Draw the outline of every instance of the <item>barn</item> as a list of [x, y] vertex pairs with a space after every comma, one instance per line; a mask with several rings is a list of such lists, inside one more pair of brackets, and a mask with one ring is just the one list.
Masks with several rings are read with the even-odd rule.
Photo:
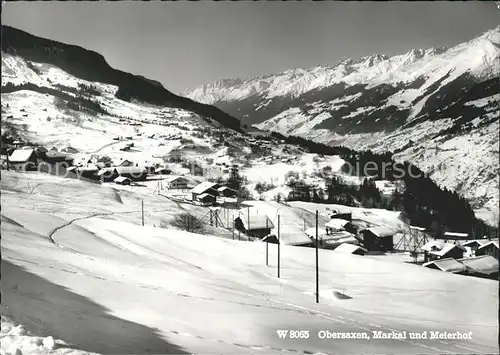
[[396, 231], [386, 227], [371, 227], [360, 231], [361, 237], [362, 235], [363, 245], [368, 251], [380, 251], [384, 252], [393, 250], [393, 239]]
[[274, 227], [274, 225], [267, 215], [251, 215], [243, 216], [243, 215], [235, 219], [235, 229], [236, 229], [244, 233], [248, 236], [262, 239], [263, 238], [271, 233], [271, 231]]

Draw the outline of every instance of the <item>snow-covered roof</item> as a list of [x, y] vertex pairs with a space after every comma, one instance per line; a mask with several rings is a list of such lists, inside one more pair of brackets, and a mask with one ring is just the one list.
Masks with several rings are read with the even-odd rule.
[[178, 176], [170, 175], [166, 177], [163, 180], [167, 182], [172, 182], [178, 180], [183, 180], [187, 182], [188, 180], [188, 179], [182, 176]]
[[78, 168], [78, 171], [94, 171], [98, 171], [99, 169], [99, 167], [97, 165], [93, 164], [89, 164], [85, 166], [83, 166]]
[[28, 161], [32, 155], [33, 154], [35, 153], [34, 149], [16, 149], [9, 157], [9, 163], [24, 163]]
[[489, 241], [489, 242], [479, 247], [478, 249], [482, 249], [487, 247], [491, 245], [494, 245], [498, 250], [499, 248], [499, 242], [497, 241]]
[[159, 167], [155, 169], [155, 172], [160, 172], [166, 170], [170, 170], [170, 168], [166, 167]]
[[469, 234], [465, 233], [449, 232], [445, 232], [444, 235], [446, 237], [450, 237], [463, 238], [467, 238]]
[[333, 251], [342, 253], [351, 254], [352, 254], [359, 250], [361, 250], [366, 253], [367, 251], [366, 249], [358, 245], [356, 245], [348, 243], [342, 243]]
[[445, 243], [443, 247], [439, 250], [434, 250], [429, 252], [432, 254], [438, 256], [443, 256], [445, 255], [452, 250], [456, 248], [463, 250], [465, 253], [466, 249], [465, 248], [457, 244], [447, 243]]
[[332, 219], [326, 223], [325, 226], [326, 227], [334, 229], [341, 230], [349, 223], [349, 221], [342, 219]]
[[144, 167], [125, 167], [119, 166], [121, 167], [115, 167], [115, 168], [119, 175], [126, 174], [142, 174], [146, 173], [146, 171]]
[[126, 181], [132, 181], [129, 178], [121, 176], [120, 176], [114, 179], [115, 184], [116, 183], [122, 183]]
[[[305, 230], [305, 234], [312, 238], [316, 239], [316, 229], [317, 228], [313, 227]], [[318, 238], [321, 239], [327, 235], [323, 228], [318, 228]]]
[[215, 186], [219, 185], [216, 183], [211, 182], [207, 181], [204, 181], [193, 188], [191, 191], [193, 193], [201, 194], [205, 192], [210, 189], [215, 189]]
[[457, 260], [462, 263], [465, 267], [471, 271], [480, 273], [488, 275], [499, 271], [499, 261], [495, 257], [488, 255], [482, 255], [484, 256], [479, 256], [471, 258], [465, 258]]
[[78, 150], [70, 146], [64, 148], [60, 151], [64, 152], [71, 153], [75, 154], [73, 153], [78, 153]]
[[422, 250], [425, 251], [430, 252], [434, 250], [441, 250], [444, 246], [446, 243], [439, 241], [433, 240], [435, 241], [430, 241], [421, 247]]
[[369, 231], [379, 238], [394, 236], [396, 233], [393, 229], [386, 227], [372, 227], [365, 229], [365, 230]]
[[253, 214], [249, 216], [243, 214], [239, 217], [242, 222], [244, 227], [246, 230], [267, 229], [273, 229], [274, 225], [267, 215], [261, 214], [262, 215], [257, 215]]
[[202, 193], [204, 194], [200, 194], [197, 198], [201, 200], [206, 198], [208, 197], [215, 198], [213, 199], [217, 198], [215, 196], [208, 193]]
[[320, 239], [322, 242], [327, 244], [332, 245], [343, 243], [345, 243], [358, 244], [359, 242], [355, 236], [355, 235], [346, 231], [338, 231], [328, 235], [323, 235]]
[[45, 153], [48, 158], [58, 159], [56, 158], [61, 158], [67, 160], [73, 160], [75, 159], [71, 157], [66, 154], [55, 151], [49, 151]]
[[489, 240], [479, 239], [481, 240], [475, 239], [477, 240], [470, 240], [460, 244], [463, 246], [470, 246], [472, 244], [479, 244], [477, 245], [482, 246], [490, 242]]
[[217, 190], [221, 192], [225, 191], [226, 190], [230, 190], [236, 192], [237, 192], [237, 191], [226, 186], [221, 186], [223, 187], [219, 187]]
[[466, 266], [461, 263], [458, 261], [452, 258], [447, 258], [445, 259], [437, 260], [425, 263], [421, 266], [427, 267], [431, 267], [429, 266], [434, 265], [441, 270], [447, 272], [454, 273], [463, 272], [467, 270]]

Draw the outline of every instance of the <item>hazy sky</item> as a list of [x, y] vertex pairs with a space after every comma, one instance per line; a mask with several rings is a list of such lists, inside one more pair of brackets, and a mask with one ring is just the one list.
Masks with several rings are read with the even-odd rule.
[[465, 2], [215, 2], [55, 2], [27, 2], [7, 3], [3, 5], [2, 23], [24, 30], [39, 36], [81, 46], [101, 53], [112, 67], [160, 81], [168, 89], [177, 93], [223, 78], [246, 77], [277, 72], [292, 68], [309, 68], [319, 64], [330, 65], [346, 58], [356, 58], [375, 53], [383, 53], [389, 55], [402, 54], [413, 48], [426, 48], [436, 46], [450, 46], [471, 39], [500, 24], [500, 12], [493, 2], [469, 1]]

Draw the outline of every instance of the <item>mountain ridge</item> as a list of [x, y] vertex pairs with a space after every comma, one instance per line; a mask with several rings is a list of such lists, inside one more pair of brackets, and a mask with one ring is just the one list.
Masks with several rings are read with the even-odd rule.
[[164, 88], [159, 82], [112, 68], [101, 54], [81, 47], [36, 36], [24, 31], [2, 24], [2, 41], [1, 46], [3, 52], [18, 55], [26, 59], [54, 65], [77, 77], [85, 80], [105, 83], [118, 86], [123, 99], [135, 98], [153, 104], [157, 104], [169, 107], [184, 109], [214, 120], [232, 129], [239, 130], [240, 126], [238, 120], [218, 108], [192, 100], [188, 98], [176, 95]]

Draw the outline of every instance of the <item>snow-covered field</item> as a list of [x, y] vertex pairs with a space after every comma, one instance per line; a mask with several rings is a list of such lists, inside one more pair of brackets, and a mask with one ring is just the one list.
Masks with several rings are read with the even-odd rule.
[[[113, 190], [107, 187], [37, 174], [2, 172], [2, 313], [11, 322], [34, 334], [32, 340], [2, 334], [2, 347], [16, 343], [22, 351], [48, 336], [66, 341], [66, 347], [101, 353], [290, 353], [352, 353], [354, 348], [356, 353], [497, 353], [497, 336], [498, 282], [455, 275], [406, 264], [397, 264], [373, 258], [338, 254], [320, 249], [320, 303], [316, 304], [314, 298], [314, 249], [281, 245], [281, 279], [276, 277], [277, 249], [269, 245], [269, 267], [265, 263], [265, 245], [154, 227], [151, 221], [166, 218], [181, 208], [172, 202], [157, 202], [158, 211], [148, 211], [145, 228], [141, 226], [139, 208], [130, 213], [132, 205], [147, 196], [120, 192], [121, 204]], [[353, 340], [319, 339], [319, 330], [346, 332], [369, 332], [379, 330], [472, 332], [471, 340], [393, 340], [389, 339]], [[310, 330], [309, 339], [279, 339], [277, 329]], [[337, 299], [334, 291], [345, 292], [351, 299]], [[397, 217], [387, 211], [386, 223], [396, 222]], [[313, 210], [320, 207], [297, 203], [301, 208]], [[151, 196], [147, 201], [148, 206], [158, 197]]]

